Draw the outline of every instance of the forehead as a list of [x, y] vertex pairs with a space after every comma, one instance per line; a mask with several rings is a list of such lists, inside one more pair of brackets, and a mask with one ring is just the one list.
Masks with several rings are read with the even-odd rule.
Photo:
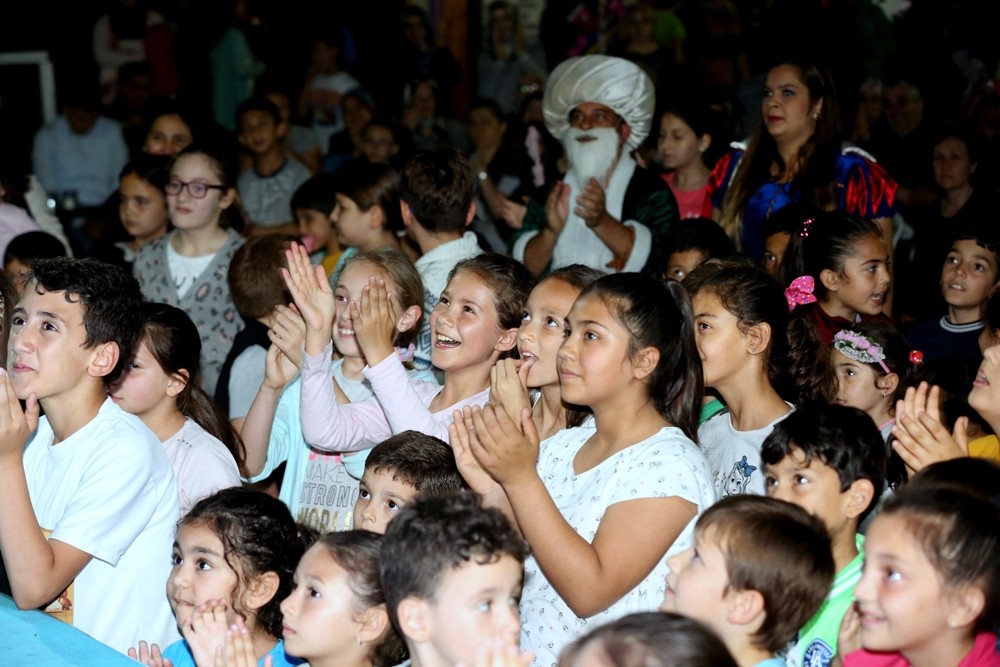
[[877, 236], [873, 234], [864, 237], [856, 242], [849, 258], [862, 263], [870, 261], [874, 259], [886, 259], [888, 255], [884, 241], [881, 236]]
[[171, 171], [171, 175], [192, 175], [199, 176], [203, 178], [212, 178], [217, 176], [214, 166], [208, 157], [199, 153], [188, 153], [177, 157], [173, 164]]
[[968, 153], [966, 142], [957, 137], [950, 136], [944, 138], [934, 146], [935, 151], [959, 151], [963, 153]]
[[959, 254], [970, 257], [978, 257], [996, 264], [998, 258], [997, 253], [980, 245], [975, 239], [961, 239], [954, 242], [951, 247], [950, 252]]
[[220, 554], [224, 553], [224, 547], [218, 535], [212, 530], [202, 523], [194, 522], [196, 523], [184, 523], [179, 526], [175, 541], [182, 550], [188, 550], [197, 548], [204, 549], [208, 549]]
[[186, 135], [190, 134], [190, 129], [180, 116], [175, 114], [169, 114], [157, 118], [151, 127], [151, 131], [166, 134], [179, 134]]
[[528, 302], [534, 305], [549, 306], [558, 305], [563, 307], [554, 309], [565, 313], [569, 311], [579, 294], [580, 290], [566, 282], [557, 278], [542, 281], [534, 287], [529, 295]]
[[15, 307], [15, 310], [22, 310], [27, 313], [33, 313], [41, 311], [56, 314], [68, 322], [82, 324], [83, 312], [83, 306], [78, 296], [71, 295], [71, 300], [67, 300], [67, 291], [49, 291], [39, 285], [33, 278], [25, 287], [22, 297]]
[[771, 69], [768, 73], [766, 79], [766, 85], [771, 86], [778, 86], [795, 85], [802, 86], [801, 72], [798, 67], [790, 64], [783, 64]]
[[417, 496], [419, 492], [417, 488], [401, 480], [397, 479], [394, 472], [387, 468], [372, 470], [366, 468], [362, 480], [369, 488], [392, 493], [404, 499], [411, 500]]
[[368, 280], [370, 276], [380, 277], [386, 279], [384, 272], [377, 266], [367, 261], [362, 260], [351, 262], [342, 270], [337, 284], [337, 288], [349, 288], [357, 287], [359, 291], [363, 286], [368, 284]]
[[512, 590], [520, 584], [523, 576], [523, 565], [507, 553], [493, 556], [483, 564], [481, 556], [473, 554], [470, 560], [456, 567], [447, 568], [441, 579], [440, 589], [443, 594], [466, 597], [486, 588], [496, 588], [502, 590]]
[[578, 114], [589, 115], [597, 113], [602, 113], [614, 116], [618, 114], [608, 106], [600, 103], [590, 102], [584, 102], [574, 107], [570, 112], [571, 115]]

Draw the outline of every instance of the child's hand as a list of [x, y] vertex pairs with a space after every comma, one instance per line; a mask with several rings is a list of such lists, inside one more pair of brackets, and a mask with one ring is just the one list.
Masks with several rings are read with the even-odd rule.
[[197, 607], [181, 628], [181, 632], [189, 647], [198, 667], [208, 667], [214, 664], [217, 650], [225, 645], [225, 636], [229, 626], [227, 614], [227, 602], [223, 600], [210, 600]]
[[302, 364], [301, 353], [307, 330], [304, 320], [292, 303], [291, 307], [282, 305], [277, 306], [272, 313], [269, 324], [268, 338], [278, 346], [291, 363], [300, 369]]
[[849, 608], [842, 621], [838, 634], [837, 655], [841, 657], [858, 650], [862, 649], [861, 636], [861, 627], [860, 614], [857, 608], [857, 604], [853, 603]]
[[265, 360], [265, 372], [264, 385], [274, 391], [282, 391], [298, 374], [298, 369], [276, 345], [272, 344], [268, 349]]
[[[293, 242], [286, 252], [288, 267], [281, 269], [282, 275], [295, 303], [307, 326], [307, 352], [317, 355], [332, 337], [333, 320], [336, 312], [334, 295], [322, 265], [312, 266], [304, 246]], [[320, 349], [311, 349], [311, 345], [320, 343]]]
[[[236, 624], [232, 625], [226, 634], [224, 647], [220, 647], [216, 652], [214, 667], [256, 667], [258, 663], [253, 643], [248, 630], [239, 617]], [[271, 655], [266, 655], [263, 662], [264, 667], [273, 667], [273, 660]]]
[[457, 663], [455, 667], [528, 667], [534, 660], [534, 653], [530, 651], [520, 652], [519, 646], [512, 641], [495, 638], [486, 645], [481, 647], [477, 650], [476, 661], [474, 665], [465, 665], [465, 663]]
[[393, 340], [396, 333], [396, 315], [384, 280], [371, 276], [367, 285], [362, 291], [360, 303], [352, 301], [350, 305], [353, 326], [359, 348], [369, 366], [374, 366], [394, 353]]
[[891, 431], [894, 436], [893, 448], [903, 461], [910, 476], [932, 463], [968, 456], [967, 417], [957, 419], [953, 433], [949, 433], [940, 420], [940, 388], [936, 386], [931, 387], [923, 381], [918, 388], [908, 387], [903, 400], [897, 401], [896, 410], [896, 423]]
[[472, 452], [470, 441], [474, 434], [470, 435], [464, 421], [463, 413], [456, 409], [453, 413], [453, 421], [449, 426], [449, 436], [457, 467], [463, 478], [472, 490], [480, 495], [485, 496], [499, 489], [499, 485], [479, 463]]
[[21, 410], [21, 406], [7, 371], [0, 367], [0, 457], [15, 457], [20, 462], [24, 447], [27, 442], [38, 426], [40, 410], [39, 405], [34, 393], [27, 398], [25, 410]]
[[505, 486], [525, 474], [534, 472], [539, 452], [539, 439], [528, 409], [522, 410], [520, 428], [502, 408], [498, 410], [488, 405], [482, 408], [476, 406], [463, 408], [463, 420], [465, 428], [469, 435], [469, 445], [477, 461], [496, 481]]
[[138, 650], [130, 647], [127, 651], [128, 657], [148, 667], [173, 667], [172, 661], [162, 657], [161, 651], [159, 647], [155, 642], [151, 646], [145, 641], [139, 641]]
[[497, 217], [506, 222], [509, 227], [513, 229], [522, 229], [527, 208], [526, 204], [516, 202], [498, 192], [496, 198], [494, 205], [494, 210]]
[[520, 415], [525, 408], [530, 409], [530, 401], [527, 383], [527, 377], [531, 367], [536, 362], [534, 358], [526, 361], [520, 361], [512, 359], [499, 360], [491, 370], [490, 406], [501, 407], [513, 418]]

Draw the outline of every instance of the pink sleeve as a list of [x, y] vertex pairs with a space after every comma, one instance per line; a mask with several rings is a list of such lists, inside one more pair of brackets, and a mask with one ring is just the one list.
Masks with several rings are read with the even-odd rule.
[[389, 406], [385, 413], [393, 433], [398, 433], [408, 430], [413, 430], [439, 438], [445, 442], [449, 442], [448, 425], [451, 421], [450, 411], [446, 416], [443, 423], [437, 421], [428, 406], [441, 389], [437, 384], [420, 381], [410, 381], [404, 367], [394, 353], [372, 367], [366, 367], [362, 372], [370, 382], [376, 397], [383, 406]]
[[325, 451], [349, 452], [369, 449], [392, 435], [389, 422], [376, 398], [344, 405], [338, 405], [332, 386], [332, 343], [328, 343], [321, 355], [302, 354], [300, 415], [303, 437], [308, 444]]

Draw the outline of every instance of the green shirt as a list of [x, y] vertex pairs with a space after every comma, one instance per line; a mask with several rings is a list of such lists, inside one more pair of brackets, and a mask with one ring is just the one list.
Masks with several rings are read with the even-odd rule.
[[801, 629], [795, 647], [788, 653], [789, 665], [799, 667], [828, 667], [837, 651], [837, 640], [842, 620], [855, 599], [854, 590], [862, 575], [864, 535], [857, 534], [855, 539], [858, 554], [851, 562], [835, 575], [830, 592], [817, 612]]

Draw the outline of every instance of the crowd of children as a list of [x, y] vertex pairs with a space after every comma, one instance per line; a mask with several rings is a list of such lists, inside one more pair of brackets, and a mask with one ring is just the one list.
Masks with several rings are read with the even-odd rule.
[[[105, 238], [73, 248], [34, 228], [5, 242], [0, 299], [0, 590], [24, 610], [41, 609], [149, 667], [333, 666], [364, 667], [640, 667], [865, 667], [1000, 667], [1000, 440], [1000, 226], [964, 217], [908, 242], [890, 173], [858, 147], [842, 142], [829, 74], [810, 63], [787, 58], [763, 73], [764, 101], [749, 141], [726, 153], [720, 111], [690, 100], [659, 105], [646, 146], [628, 144], [634, 128], [610, 106], [586, 101], [584, 144], [605, 136], [656, 197], [611, 188], [615, 168], [587, 181], [571, 203], [537, 121], [510, 122], [496, 102], [477, 101], [491, 127], [468, 157], [452, 145], [415, 151], [342, 64], [352, 45], [334, 28], [312, 43], [312, 65], [299, 100], [266, 80], [236, 108], [226, 136], [171, 105], [150, 116], [143, 149], [118, 171], [117, 219]], [[620, 232], [600, 267], [568, 262], [517, 261], [513, 247], [526, 219], [545, 219], [536, 236], [554, 248], [570, 220], [581, 234]], [[934, 169], [951, 201], [972, 193], [945, 165], [978, 155], [965, 132], [949, 131], [934, 146]], [[907, 283], [916, 267], [939, 276], [934, 293], [914, 297]], [[657, 227], [610, 214], [611, 200], [655, 217]], [[435, 110], [422, 124], [430, 137], [447, 134]], [[425, 76], [412, 82], [414, 99], [437, 91]], [[500, 141], [521, 123], [526, 139], [516, 149]], [[625, 271], [638, 238], [648, 259]], [[295, 103], [310, 127], [291, 125]], [[505, 195], [531, 191], [530, 203]]]

